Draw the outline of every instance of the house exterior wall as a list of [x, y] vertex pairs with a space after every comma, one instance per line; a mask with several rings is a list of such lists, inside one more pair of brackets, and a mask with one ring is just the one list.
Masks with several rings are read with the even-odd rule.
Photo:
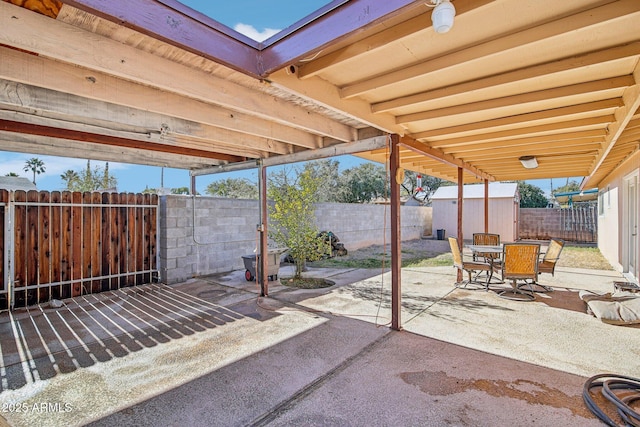
[[[640, 152], [636, 152], [633, 156], [628, 159], [599, 184], [599, 210], [598, 223], [599, 231], [598, 246], [602, 254], [612, 265], [618, 271], [627, 273], [628, 260], [624, 258], [628, 252], [626, 247], [628, 238], [631, 233], [637, 233], [638, 230], [631, 230], [625, 215], [628, 209], [627, 203], [629, 199], [625, 192], [625, 180], [632, 176], [640, 175]], [[636, 250], [636, 266], [640, 266], [640, 256]], [[638, 186], [636, 186], [636, 205], [640, 198]], [[638, 274], [636, 270], [636, 274], [628, 278], [638, 281]], [[640, 208], [635, 211], [640, 212]]]
[[[489, 233], [501, 234], [501, 241], [510, 242], [517, 240], [518, 236], [518, 228], [517, 207], [512, 196], [508, 198], [489, 198]], [[457, 221], [458, 210], [457, 199], [444, 199], [440, 200], [433, 200], [433, 230], [446, 229], [446, 236], [456, 236], [458, 232]], [[484, 232], [484, 199], [465, 199], [463, 209], [463, 239], [471, 239], [474, 232]]]
[[[257, 245], [256, 225], [259, 221], [258, 204], [257, 200], [248, 200], [170, 195], [160, 197], [160, 276], [163, 283], [174, 283], [203, 275], [230, 271], [243, 268], [242, 255], [251, 254]], [[323, 203], [315, 205], [318, 229], [334, 232], [347, 249], [351, 250], [375, 244], [382, 244], [384, 240], [384, 216], [390, 217], [390, 208], [380, 205], [344, 204]], [[423, 234], [431, 235], [431, 207], [403, 206], [401, 210], [401, 240], [419, 239]], [[390, 221], [387, 221], [386, 241], [390, 242]]]

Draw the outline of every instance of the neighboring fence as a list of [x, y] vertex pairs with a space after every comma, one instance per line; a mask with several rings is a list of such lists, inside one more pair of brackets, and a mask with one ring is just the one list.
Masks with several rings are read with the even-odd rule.
[[560, 238], [567, 241], [583, 243], [597, 243], [597, 227], [598, 213], [596, 204], [577, 204], [572, 207], [564, 209], [556, 208], [520, 208], [520, 214], [519, 237], [523, 239], [546, 240], [553, 238]]
[[[256, 226], [259, 221], [258, 200], [246, 200], [172, 195], [160, 197], [160, 275], [163, 282], [174, 283], [202, 275], [225, 272], [243, 268], [242, 255], [252, 254], [257, 244]], [[390, 243], [390, 221], [387, 221], [387, 229], [384, 233], [385, 215], [390, 216], [390, 208], [383, 205], [320, 203], [315, 205], [318, 226], [320, 230], [333, 231], [349, 251], [373, 244], [382, 244], [385, 240]], [[416, 239], [431, 232], [431, 207], [403, 206], [401, 210], [401, 239], [406, 240]]]
[[157, 259], [156, 248], [158, 196], [126, 193], [100, 193], [15, 191], [0, 190], [0, 220], [4, 225], [0, 250], [3, 258], [0, 282], [0, 310], [10, 307], [21, 307], [42, 302], [152, 282], [157, 273]]

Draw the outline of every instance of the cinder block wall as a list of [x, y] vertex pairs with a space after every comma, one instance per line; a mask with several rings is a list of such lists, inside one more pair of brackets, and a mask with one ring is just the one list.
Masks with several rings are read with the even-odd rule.
[[[258, 204], [257, 200], [246, 200], [170, 195], [160, 197], [160, 235], [159, 244], [161, 280], [165, 283], [174, 283], [203, 275], [229, 271], [243, 268], [242, 255], [253, 253], [257, 241], [256, 226], [259, 221]], [[390, 208], [378, 205], [342, 204], [324, 203], [315, 205], [318, 229], [333, 231], [349, 251], [374, 244], [381, 244], [384, 240], [383, 228], [385, 213], [387, 217], [387, 229], [389, 228]], [[401, 210], [401, 240], [412, 240], [431, 233], [431, 207], [403, 206]], [[391, 232], [387, 230], [386, 237], [389, 242]]]
[[561, 217], [557, 214], [556, 209], [540, 208], [520, 208], [519, 237], [523, 239], [547, 240], [553, 237], [561, 236]]
[[554, 238], [560, 238], [567, 241], [580, 242], [597, 242], [597, 229], [596, 206], [590, 208], [570, 210], [572, 209], [546, 208], [520, 208], [519, 235], [520, 239], [547, 240]]

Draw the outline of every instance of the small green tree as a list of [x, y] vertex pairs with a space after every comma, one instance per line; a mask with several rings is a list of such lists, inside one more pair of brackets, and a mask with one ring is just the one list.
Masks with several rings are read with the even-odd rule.
[[18, 174], [13, 172], [10, 172], [8, 173], [4, 176], [11, 177], [19, 177], [19, 175]]
[[292, 183], [285, 169], [270, 176], [268, 194], [273, 203], [269, 207], [269, 236], [280, 245], [287, 247], [295, 263], [295, 278], [300, 278], [306, 262], [320, 259], [323, 240], [318, 235], [318, 229], [315, 222], [314, 203], [320, 181], [314, 177], [312, 172], [309, 168], [300, 172]]
[[38, 158], [34, 157], [26, 161], [23, 170], [27, 172], [31, 171], [33, 174], [33, 184], [36, 185], [36, 174], [40, 174], [45, 172], [44, 162]]

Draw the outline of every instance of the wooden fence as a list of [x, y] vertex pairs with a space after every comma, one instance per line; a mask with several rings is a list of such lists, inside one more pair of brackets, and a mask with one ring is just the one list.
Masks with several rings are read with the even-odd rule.
[[0, 190], [0, 223], [5, 224], [0, 246], [3, 262], [1, 266], [0, 309], [19, 307], [65, 298], [148, 283], [157, 277], [157, 261], [156, 252], [158, 195], [123, 193], [102, 193], [15, 191]]

